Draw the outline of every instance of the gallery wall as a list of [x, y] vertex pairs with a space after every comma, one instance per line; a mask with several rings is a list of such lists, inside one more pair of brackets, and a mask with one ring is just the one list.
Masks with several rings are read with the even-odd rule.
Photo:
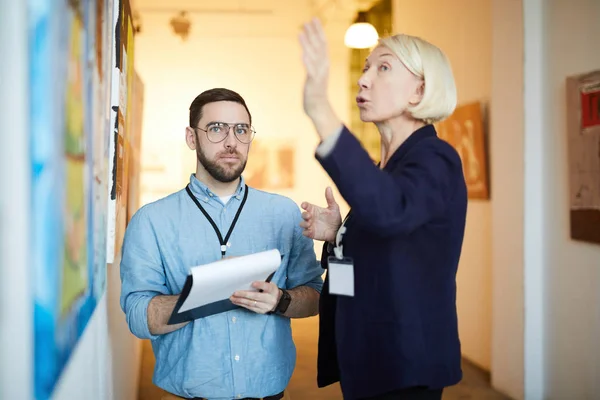
[[128, 218], [138, 207], [135, 174], [138, 169], [137, 165], [141, 135], [141, 117], [143, 106], [143, 84], [136, 76], [134, 67], [135, 61], [134, 28], [132, 22], [132, 11], [128, 1], [110, 1], [97, 0], [96, 7], [103, 5], [109, 10], [101, 20], [106, 24], [110, 24], [109, 30], [103, 33], [110, 37], [101, 50], [95, 49], [108, 64], [103, 74], [107, 95], [96, 106], [106, 122], [97, 124], [104, 128], [103, 133], [93, 133], [94, 165], [94, 182], [100, 182], [106, 197], [102, 206], [105, 221], [103, 225], [104, 240], [94, 245], [95, 252], [105, 260], [102, 267], [97, 267], [94, 271], [104, 279], [104, 289], [57, 382], [53, 394], [54, 399], [67, 399], [89, 397], [100, 399], [110, 398], [121, 399], [136, 398], [137, 392], [141, 343], [129, 331], [119, 304], [120, 288], [119, 262], [121, 245]]
[[[588, 50], [594, 48], [593, 38], [599, 36], [596, 22], [600, 16], [600, 4], [593, 0], [566, 2], [522, 1], [513, 2], [493, 0], [493, 21], [492, 162], [492, 187], [496, 195], [493, 205], [493, 274], [494, 304], [492, 383], [495, 387], [516, 399], [596, 398], [599, 389], [600, 358], [596, 344], [600, 331], [600, 303], [598, 295], [600, 284], [600, 245], [572, 239], [570, 224], [569, 134], [566, 83], [567, 77], [599, 69], [598, 53]], [[590, 145], [590, 153], [572, 154], [589, 166], [596, 149]]]
[[[2, 3], [2, 23], [1, 54], [11, 54], [12, 62], [3, 64], [0, 74], [2, 93], [10, 93], [11, 99], [2, 98], [2, 118], [10, 122], [10, 135], [2, 134], [3, 163], [1, 184], [10, 191], [3, 191], [0, 209], [3, 230], [0, 239], [2, 250], [2, 294], [10, 296], [2, 301], [2, 342], [11, 348], [2, 349], [1, 397], [50, 399], [134, 397], [138, 370], [134, 345], [124, 352], [116, 352], [128, 337], [109, 325], [112, 309], [107, 302], [107, 260], [115, 254], [107, 250], [107, 242], [118, 251], [120, 233], [124, 230], [126, 221], [117, 224], [113, 235], [106, 229], [110, 219], [108, 200], [116, 196], [117, 216], [126, 214], [129, 205], [127, 194], [130, 128], [139, 120], [140, 104], [132, 113], [128, 103], [135, 95], [133, 83], [133, 32], [128, 1], [106, 0], [44, 1]], [[130, 382], [114, 387], [112, 374], [115, 369]], [[114, 301], [114, 287], [110, 287], [108, 299]], [[109, 161], [115, 159], [117, 168], [109, 168]], [[129, 55], [130, 66], [125, 65], [125, 51]], [[111, 93], [116, 95], [116, 104], [111, 103]], [[126, 327], [121, 311], [120, 324]], [[108, 276], [114, 281], [113, 267]], [[110, 117], [114, 110], [113, 124]]]
[[[543, 123], [543, 146], [527, 150], [540, 155], [543, 167], [540, 176], [534, 177], [543, 181], [542, 192], [535, 207], [543, 206], [543, 228], [545, 245], [543, 249], [542, 302], [540, 324], [535, 331], [542, 342], [544, 371], [542, 383], [545, 390], [530, 398], [573, 399], [597, 398], [600, 391], [600, 349], [597, 344], [600, 333], [600, 244], [571, 239], [570, 210], [571, 198], [569, 163], [581, 161], [580, 167], [590, 175], [588, 182], [596, 183], [595, 193], [600, 193], [600, 135], [597, 127], [589, 147], [582, 152], [576, 149], [569, 161], [569, 137], [573, 133], [568, 133], [566, 79], [572, 76], [600, 70], [600, 54], [596, 38], [600, 37], [600, 3], [596, 0], [575, 0], [568, 2], [540, 2], [540, 8], [530, 12], [546, 16], [541, 20], [543, 32], [541, 46], [545, 51], [541, 63], [544, 67], [541, 97], [546, 101], [525, 105], [538, 110]], [[596, 209], [600, 209], [600, 199], [595, 198]], [[600, 224], [595, 226], [596, 232], [600, 231]]]

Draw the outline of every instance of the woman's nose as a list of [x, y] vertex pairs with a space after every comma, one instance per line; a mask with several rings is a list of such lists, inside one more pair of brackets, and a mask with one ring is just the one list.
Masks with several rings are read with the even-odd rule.
[[368, 72], [366, 72], [362, 74], [358, 81], [358, 86], [365, 89], [370, 87], [371, 79], [367, 76]]

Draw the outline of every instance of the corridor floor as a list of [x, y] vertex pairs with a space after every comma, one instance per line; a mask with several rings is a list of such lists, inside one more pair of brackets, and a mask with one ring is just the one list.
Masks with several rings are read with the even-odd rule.
[[[297, 362], [295, 370], [287, 390], [286, 400], [343, 400], [338, 384], [321, 389], [316, 387], [316, 365], [317, 349], [318, 317], [293, 320], [293, 334], [297, 349]], [[443, 400], [510, 400], [509, 398], [491, 389], [489, 383], [489, 375], [465, 360], [463, 366], [464, 378], [459, 384], [444, 391]], [[152, 374], [155, 361], [149, 341], [144, 341], [141, 368], [139, 391], [139, 400], [162, 400], [166, 393], [152, 384]]]

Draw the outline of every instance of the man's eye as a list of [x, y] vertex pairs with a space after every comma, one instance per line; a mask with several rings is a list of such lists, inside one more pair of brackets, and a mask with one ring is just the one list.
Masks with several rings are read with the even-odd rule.
[[236, 133], [240, 135], [244, 135], [248, 133], [248, 129], [246, 128], [240, 127], [236, 129]]

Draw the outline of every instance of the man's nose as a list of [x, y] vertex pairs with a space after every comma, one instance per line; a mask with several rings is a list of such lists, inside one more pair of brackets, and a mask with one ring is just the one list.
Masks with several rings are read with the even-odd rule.
[[225, 147], [230, 148], [236, 148], [237, 146], [237, 140], [235, 137], [235, 132], [234, 134], [235, 127], [231, 126], [228, 131], [224, 143]]

